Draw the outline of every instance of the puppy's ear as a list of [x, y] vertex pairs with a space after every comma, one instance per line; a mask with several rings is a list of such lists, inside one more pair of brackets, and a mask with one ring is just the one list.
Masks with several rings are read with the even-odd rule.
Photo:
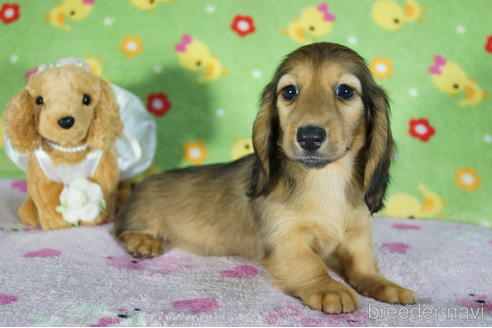
[[113, 91], [109, 84], [101, 79], [100, 81], [101, 85], [101, 93], [99, 101], [95, 108], [94, 115], [88, 135], [88, 142], [91, 148], [106, 150], [121, 134], [123, 127], [119, 113], [119, 106], [117, 102]]
[[258, 197], [266, 191], [271, 182], [272, 168], [274, 161], [278, 126], [277, 121], [275, 98], [276, 83], [272, 82], [265, 87], [262, 95], [262, 99], [260, 109], [256, 117], [253, 127], [253, 146], [255, 153], [256, 160], [254, 165], [250, 191], [248, 195], [254, 198]]
[[390, 179], [389, 171], [394, 145], [390, 128], [389, 113], [389, 101], [383, 89], [374, 84], [370, 89], [366, 98], [366, 110], [367, 116], [366, 120], [368, 128], [366, 154], [366, 162], [364, 172], [364, 179], [365, 201], [372, 214], [382, 209], [386, 190]]
[[34, 108], [35, 104], [33, 99], [29, 94], [27, 90], [23, 90], [12, 98], [8, 103], [4, 115], [4, 122], [6, 127], [6, 131], [14, 147], [21, 153], [28, 153], [33, 151], [40, 147], [41, 143], [41, 138], [38, 132], [37, 123], [38, 119]]

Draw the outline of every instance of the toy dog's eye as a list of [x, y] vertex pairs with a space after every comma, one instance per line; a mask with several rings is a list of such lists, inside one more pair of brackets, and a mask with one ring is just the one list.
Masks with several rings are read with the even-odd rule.
[[294, 100], [297, 97], [299, 93], [299, 89], [294, 85], [289, 85], [285, 87], [284, 87], [281, 92], [282, 92], [282, 95], [285, 100], [290, 101]]
[[345, 84], [342, 84], [338, 86], [335, 91], [337, 98], [338, 98], [342, 100], [348, 100], [354, 96], [355, 92], [355, 90], [349, 86]]
[[75, 15], [75, 11], [72, 10], [70, 13], [71, 16], [74, 16]]
[[44, 104], [44, 100], [42, 96], [38, 96], [35, 101], [36, 104], [38, 105], [42, 105]]
[[85, 94], [83, 96], [82, 103], [85, 105], [89, 105], [91, 101], [91, 97], [89, 95]]
[[201, 66], [201, 61], [197, 61], [196, 64], [196, 66]]

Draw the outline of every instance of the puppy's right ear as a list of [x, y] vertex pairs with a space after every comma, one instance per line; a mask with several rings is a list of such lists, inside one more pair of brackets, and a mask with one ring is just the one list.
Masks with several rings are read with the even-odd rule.
[[263, 91], [261, 105], [253, 126], [253, 147], [255, 152], [256, 160], [254, 165], [250, 191], [248, 195], [253, 198], [258, 197], [263, 194], [271, 183], [272, 166], [275, 156], [275, 152], [277, 133], [277, 120], [275, 98], [276, 83], [272, 81], [271, 83], [267, 85]]
[[11, 141], [13, 146], [21, 153], [27, 153], [36, 150], [41, 144], [41, 138], [38, 133], [37, 124], [37, 118], [34, 109], [34, 101], [26, 90], [23, 90], [12, 98], [10, 100], [7, 105], [3, 116], [7, 134]]

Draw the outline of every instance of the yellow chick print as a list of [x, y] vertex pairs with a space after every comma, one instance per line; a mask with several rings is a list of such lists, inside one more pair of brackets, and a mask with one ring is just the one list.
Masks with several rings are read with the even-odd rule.
[[406, 0], [405, 8], [402, 8], [398, 3], [393, 0], [381, 0], [372, 5], [371, 14], [373, 20], [379, 27], [391, 31], [398, 32], [403, 24], [406, 22], [418, 21], [423, 22], [423, 15], [426, 11], [426, 9], [421, 7], [415, 0]]
[[283, 30], [283, 33], [297, 43], [302, 44], [306, 44], [310, 42], [305, 38], [308, 36], [312, 39], [316, 39], [329, 34], [333, 27], [335, 19], [335, 15], [329, 11], [327, 3], [322, 3], [317, 6], [309, 7], [303, 10], [300, 17], [292, 20]]
[[239, 139], [236, 139], [234, 144], [231, 150], [232, 160], [235, 160], [250, 154], [253, 153], [253, 146], [252, 141], [253, 140], [249, 139], [237, 138]]
[[96, 58], [95, 56], [91, 55], [90, 55], [86, 57], [85, 60], [90, 67], [92, 72], [97, 75], [100, 76], [102, 76], [102, 72], [103, 70], [102, 65], [102, 61], [103, 61], [101, 57]]
[[92, 10], [95, 0], [65, 0], [60, 4], [56, 5], [49, 13], [45, 15], [45, 20], [53, 26], [69, 31], [70, 27], [65, 24], [67, 19], [72, 22], [80, 21], [88, 16]]
[[426, 189], [426, 187], [421, 184], [418, 188], [424, 197], [422, 202], [413, 196], [406, 194], [397, 194], [389, 198], [383, 214], [389, 217], [395, 217], [402, 218], [400, 217], [421, 218], [431, 218], [445, 215], [442, 211], [443, 207], [447, 205], [447, 202], [442, 200], [439, 195]]
[[469, 78], [463, 69], [457, 64], [447, 60], [442, 55], [436, 55], [434, 58], [434, 65], [427, 68], [432, 77], [433, 84], [441, 91], [454, 96], [458, 96], [460, 92], [463, 92], [465, 96], [464, 100], [460, 101], [459, 106], [464, 107], [476, 105], [482, 101], [489, 98], [488, 92], [482, 89], [474, 78]]
[[201, 83], [216, 80], [221, 77], [227, 75], [227, 68], [221, 64], [218, 57], [211, 54], [207, 46], [202, 42], [193, 38], [189, 34], [184, 34], [180, 43], [175, 46], [175, 49], [177, 53], [179, 62], [182, 67], [196, 74], [201, 74], [203, 71], [203, 76], [199, 77], [198, 82]]
[[154, 11], [156, 8], [158, 4], [166, 2], [175, 2], [178, 0], [130, 0], [131, 3], [137, 8], [141, 10], [148, 11]]

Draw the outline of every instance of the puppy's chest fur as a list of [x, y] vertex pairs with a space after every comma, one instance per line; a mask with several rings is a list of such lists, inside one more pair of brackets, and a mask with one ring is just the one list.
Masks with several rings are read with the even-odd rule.
[[269, 212], [271, 216], [269, 221], [270, 229], [274, 236], [310, 243], [322, 253], [329, 254], [340, 242], [344, 240], [346, 235], [360, 223], [370, 217], [363, 201], [357, 201], [357, 195], [350, 195], [352, 180], [352, 163], [350, 159], [345, 159], [321, 169], [309, 170], [298, 184], [290, 202], [284, 203], [279, 202], [275, 205], [276, 209]]

